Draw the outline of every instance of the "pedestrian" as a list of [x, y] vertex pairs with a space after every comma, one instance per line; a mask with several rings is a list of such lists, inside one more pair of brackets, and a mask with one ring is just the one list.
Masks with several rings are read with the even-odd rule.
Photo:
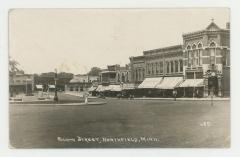
[[174, 101], [176, 101], [177, 94], [177, 90], [174, 89], [173, 92]]
[[90, 94], [86, 93], [84, 95], [85, 100], [85, 104], [88, 104], [88, 95]]
[[199, 91], [200, 90], [196, 89], [196, 96], [198, 99], [199, 95]]

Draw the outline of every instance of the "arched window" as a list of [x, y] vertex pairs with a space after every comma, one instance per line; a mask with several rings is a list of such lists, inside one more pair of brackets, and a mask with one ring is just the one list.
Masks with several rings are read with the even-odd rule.
[[175, 72], [178, 72], [178, 61], [175, 61]]
[[129, 82], [128, 72], [126, 72], [126, 82]]
[[163, 73], [163, 62], [160, 62], [160, 73]]
[[155, 63], [156, 68], [156, 72], [158, 75], [159, 71], [159, 64], [157, 63]]
[[203, 47], [202, 43], [199, 43], [198, 46], [198, 65], [200, 65], [201, 67], [202, 63], [202, 51], [203, 53], [202, 47]]
[[198, 45], [198, 49], [201, 49], [202, 48], [202, 44], [200, 42]]
[[216, 47], [216, 46], [215, 42], [211, 42], [210, 45], [210, 47]]
[[171, 73], [175, 72], [174, 71], [174, 68], [173, 61], [171, 61]]
[[182, 60], [178, 61], [180, 62], [180, 72], [184, 71], [183, 70], [183, 61]]
[[150, 66], [148, 62], [147, 67], [147, 74], [150, 74]]
[[192, 47], [193, 50], [196, 49], [196, 45], [194, 43]]
[[136, 81], [138, 81], [138, 72], [136, 68], [135, 72], [136, 76]]
[[120, 74], [118, 72], [117, 77], [119, 83], [120, 81]]
[[152, 66], [152, 74], [154, 74], [154, 64], [153, 62], [151, 68]]
[[189, 44], [187, 47], [187, 60], [188, 64], [187, 64], [189, 68], [191, 65], [191, 58], [190, 60], [191, 56], [191, 46]]
[[216, 48], [216, 43], [212, 41], [210, 44], [210, 65], [215, 64], [215, 60]]
[[145, 74], [145, 69], [142, 69], [143, 78], [144, 80]]
[[125, 77], [123, 72], [122, 74], [122, 78], [121, 82], [125, 82]]
[[170, 70], [169, 67], [169, 62], [166, 62], [167, 68], [167, 72], [168, 74]]

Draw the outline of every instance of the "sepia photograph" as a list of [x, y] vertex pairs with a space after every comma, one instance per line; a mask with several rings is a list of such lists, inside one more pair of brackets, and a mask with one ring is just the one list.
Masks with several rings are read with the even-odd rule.
[[9, 148], [15, 149], [22, 148], [231, 148], [230, 103], [230, 9], [222, 7], [216, 8], [192, 8], [110, 9], [10, 9], [8, 13], [8, 51], [9, 58], [8, 64], [9, 77]]

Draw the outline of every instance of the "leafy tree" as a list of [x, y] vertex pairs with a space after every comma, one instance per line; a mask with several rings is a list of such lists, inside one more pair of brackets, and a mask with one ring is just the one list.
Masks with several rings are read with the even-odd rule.
[[99, 76], [99, 75], [101, 71], [101, 69], [97, 67], [92, 67], [89, 73], [88, 74], [88, 75], [95, 76]]
[[12, 75], [16, 74], [16, 72], [22, 72], [24, 71], [18, 68], [19, 64], [17, 61], [11, 58], [9, 60], [9, 74]]

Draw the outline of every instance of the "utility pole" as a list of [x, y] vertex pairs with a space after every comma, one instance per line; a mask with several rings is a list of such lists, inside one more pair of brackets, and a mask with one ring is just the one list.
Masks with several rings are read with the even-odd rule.
[[54, 101], [57, 102], [58, 102], [57, 88], [57, 82], [58, 78], [57, 73], [57, 69], [55, 69], [55, 75], [54, 79], [55, 83], [55, 90]]

